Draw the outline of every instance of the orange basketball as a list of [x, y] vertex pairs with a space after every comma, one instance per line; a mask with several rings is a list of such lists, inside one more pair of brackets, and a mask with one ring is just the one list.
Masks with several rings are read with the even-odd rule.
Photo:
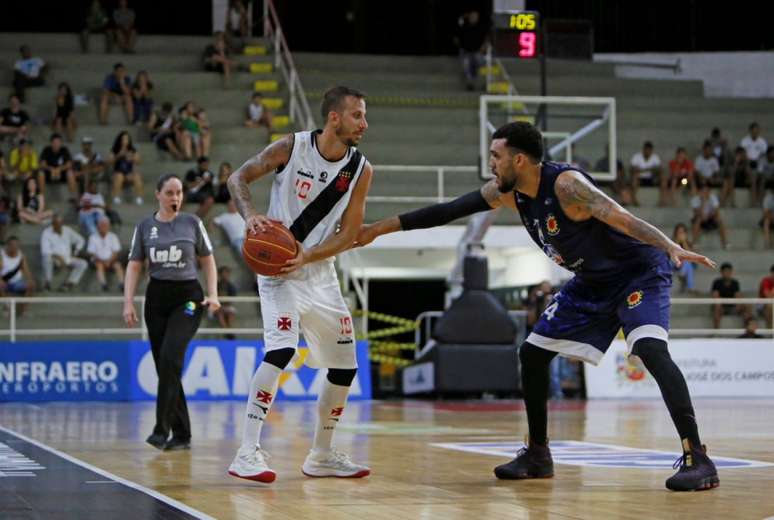
[[297, 253], [297, 244], [294, 236], [285, 226], [278, 222], [274, 222], [262, 232], [247, 234], [242, 247], [242, 255], [249, 268], [258, 275], [273, 276], [279, 274], [281, 268], [285, 265], [286, 261], [295, 257]]

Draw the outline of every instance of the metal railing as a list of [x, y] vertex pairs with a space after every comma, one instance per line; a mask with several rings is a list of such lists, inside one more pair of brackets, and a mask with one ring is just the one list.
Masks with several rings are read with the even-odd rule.
[[471, 172], [475, 173], [478, 169], [474, 166], [431, 165], [373, 165], [374, 172], [384, 171], [412, 173], [423, 172], [435, 172], [437, 180], [436, 183], [436, 194], [432, 196], [381, 196], [369, 195], [367, 199], [370, 202], [409, 203], [433, 203], [442, 202], [452, 199], [446, 196], [445, 179], [446, 172]]
[[273, 40], [275, 60], [275, 68], [281, 71], [289, 90], [289, 115], [291, 120], [299, 125], [305, 130], [316, 129], [316, 124], [297, 71], [281, 27], [280, 22], [274, 4], [272, 0], [265, 0], [264, 5], [264, 36]]

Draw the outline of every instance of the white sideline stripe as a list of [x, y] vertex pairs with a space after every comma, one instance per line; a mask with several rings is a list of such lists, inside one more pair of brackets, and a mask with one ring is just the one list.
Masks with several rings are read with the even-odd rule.
[[105, 470], [98, 468], [47, 445], [4, 427], [0, 425], [0, 431], [13, 435], [27, 442], [56, 455], [72, 463], [94, 472], [129, 487], [144, 493], [197, 518], [204, 520], [216, 520], [215, 518], [188, 506], [170, 497], [131, 481], [124, 479]]

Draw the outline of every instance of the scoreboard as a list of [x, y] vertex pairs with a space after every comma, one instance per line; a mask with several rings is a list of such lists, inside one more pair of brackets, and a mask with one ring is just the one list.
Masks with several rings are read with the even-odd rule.
[[497, 57], [527, 59], [539, 58], [541, 52], [540, 45], [541, 39], [539, 13], [535, 11], [513, 11], [493, 13], [493, 33], [492, 40], [493, 52]]

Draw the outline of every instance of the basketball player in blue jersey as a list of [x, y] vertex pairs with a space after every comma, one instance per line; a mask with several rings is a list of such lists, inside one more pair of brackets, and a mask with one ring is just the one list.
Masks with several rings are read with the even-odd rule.
[[701, 442], [688, 388], [680, 370], [671, 358], [667, 346], [670, 310], [671, 268], [688, 260], [715, 269], [715, 263], [708, 258], [682, 248], [653, 226], [631, 214], [603, 193], [586, 173], [568, 164], [543, 161], [543, 136], [532, 124], [516, 122], [507, 124], [494, 133], [490, 149], [490, 166], [496, 178], [476, 191], [449, 202], [423, 208], [361, 227], [356, 244], [366, 245], [380, 235], [396, 231], [434, 227], [477, 212], [504, 206], [517, 210], [532, 239], [554, 262], [576, 273], [546, 309], [519, 351], [523, 388], [529, 431], [527, 443], [512, 461], [495, 468], [495, 475], [502, 480], [553, 477], [553, 464], [547, 438], [547, 406], [550, 362], [557, 354], [597, 364], [609, 347], [619, 328], [623, 329], [629, 353], [638, 356], [656, 381], [682, 441], [683, 453], [678, 472], [665, 482], [668, 489], [682, 491], [710, 489], [719, 486], [717, 471]]

